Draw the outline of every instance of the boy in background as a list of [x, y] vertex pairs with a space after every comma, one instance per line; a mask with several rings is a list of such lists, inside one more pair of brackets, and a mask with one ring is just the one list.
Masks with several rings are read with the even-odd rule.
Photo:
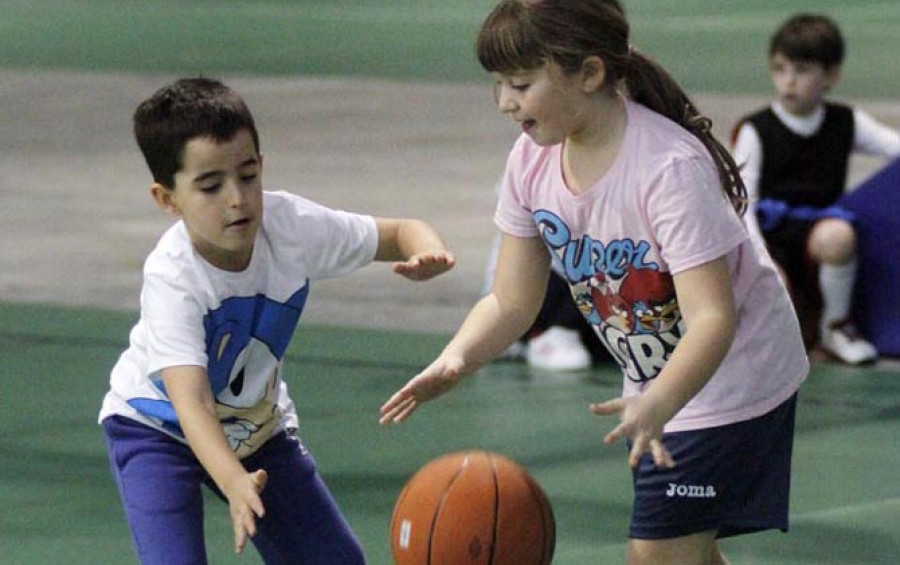
[[844, 42], [838, 26], [826, 15], [796, 14], [781, 25], [771, 39], [769, 51], [770, 72], [776, 96], [769, 106], [741, 119], [735, 131], [734, 158], [740, 165], [752, 209], [745, 215], [749, 229], [761, 231], [770, 252], [792, 292], [801, 318], [821, 308], [820, 325], [806, 336], [807, 346], [814, 345], [818, 336], [820, 347], [843, 362], [857, 364], [876, 361], [878, 354], [874, 347], [859, 335], [851, 320], [852, 295], [856, 278], [856, 237], [851, 214], [835, 205], [846, 189], [849, 158], [854, 151], [887, 157], [900, 156], [900, 134], [879, 123], [862, 110], [826, 100], [827, 93], [839, 82], [844, 54]]
[[294, 434], [298, 426], [297, 414], [283, 378], [283, 358], [306, 302], [311, 281], [346, 274], [374, 261], [395, 261], [394, 272], [412, 280], [426, 280], [452, 268], [455, 261], [435, 231], [422, 221], [378, 218], [332, 210], [286, 192], [267, 192], [262, 189], [263, 160], [254, 119], [241, 97], [217, 80], [185, 78], [161, 89], [135, 110], [133, 131], [153, 176], [151, 194], [161, 210], [181, 219], [166, 232], [145, 261], [140, 318], [130, 334], [130, 345], [115, 365], [99, 417], [108, 442], [110, 460], [140, 560], [146, 564], [206, 563], [201, 485], [205, 484], [229, 504], [237, 553], [250, 537], [266, 563], [364, 564], [363, 550], [318, 472], [315, 461]]

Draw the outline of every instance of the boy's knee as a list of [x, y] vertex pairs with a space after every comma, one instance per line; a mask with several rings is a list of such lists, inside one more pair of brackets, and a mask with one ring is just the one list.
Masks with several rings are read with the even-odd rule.
[[835, 218], [830, 218], [817, 222], [809, 237], [808, 248], [809, 253], [818, 263], [837, 264], [843, 264], [852, 261], [856, 255], [856, 234], [852, 224], [844, 220]]

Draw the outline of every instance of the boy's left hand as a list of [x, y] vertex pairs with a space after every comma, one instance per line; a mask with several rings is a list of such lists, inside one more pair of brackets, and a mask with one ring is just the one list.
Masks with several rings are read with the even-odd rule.
[[408, 279], [416, 281], [427, 280], [448, 271], [454, 267], [456, 261], [454, 255], [448, 251], [422, 253], [414, 255], [404, 262], [395, 262], [393, 266], [393, 271], [398, 274]]
[[265, 516], [265, 509], [259, 496], [265, 487], [268, 480], [268, 473], [261, 469], [237, 477], [223, 492], [228, 500], [235, 534], [235, 552], [238, 554], [242, 553], [248, 540], [256, 535], [257, 529], [256, 520]]
[[666, 419], [646, 397], [621, 397], [601, 403], [590, 404], [590, 409], [592, 413], [599, 415], [610, 415], [619, 414], [621, 420], [618, 426], [605, 436], [604, 440], [608, 445], [626, 437], [632, 439], [632, 447], [629, 457], [629, 463], [632, 468], [636, 468], [642, 455], [648, 453], [652, 454], [656, 466], [670, 468], [675, 466], [675, 461], [662, 442], [663, 429]]

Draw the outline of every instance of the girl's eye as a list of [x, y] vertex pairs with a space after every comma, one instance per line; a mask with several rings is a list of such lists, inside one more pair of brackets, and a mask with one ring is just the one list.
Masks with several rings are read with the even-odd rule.
[[212, 194], [216, 192], [220, 187], [221, 186], [219, 183], [215, 183], [217, 184], [213, 184], [200, 187], [201, 192], [208, 194]]
[[242, 175], [240, 179], [244, 182], [250, 182], [256, 179], [258, 174], [255, 173], [251, 174]]
[[523, 92], [527, 90], [530, 86], [530, 84], [526, 83], [522, 84], [511, 84], [510, 87], [519, 92]]

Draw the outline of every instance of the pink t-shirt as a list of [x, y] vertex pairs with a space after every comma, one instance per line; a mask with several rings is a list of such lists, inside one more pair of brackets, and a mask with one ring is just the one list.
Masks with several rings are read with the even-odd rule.
[[639, 395], [659, 374], [685, 330], [671, 275], [727, 256], [739, 318], [736, 337], [724, 361], [707, 384], [666, 426], [666, 432], [712, 427], [749, 419], [766, 413], [793, 395], [810, 369], [792, 303], [761, 241], [750, 237], [722, 190], [712, 158], [699, 140], [672, 121], [630, 100], [627, 104], [627, 126], [620, 152], [607, 174], [582, 194], [573, 194], [566, 185], [562, 173], [562, 144], [543, 148], [522, 134], [509, 157], [494, 221], [503, 232], [520, 237], [542, 237], [550, 252], [556, 269], [568, 279], [576, 304], [624, 371], [623, 395]]

